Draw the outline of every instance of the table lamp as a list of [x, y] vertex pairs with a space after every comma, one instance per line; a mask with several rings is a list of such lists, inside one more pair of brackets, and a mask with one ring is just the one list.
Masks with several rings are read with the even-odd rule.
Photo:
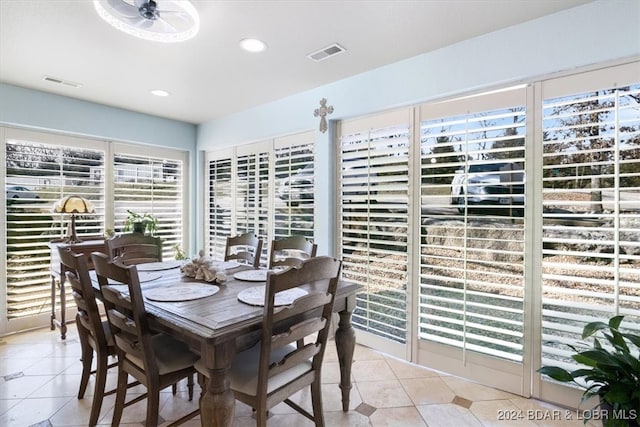
[[79, 243], [83, 241], [76, 236], [75, 220], [76, 214], [94, 213], [94, 208], [92, 203], [88, 200], [79, 196], [73, 195], [64, 197], [54, 204], [53, 212], [60, 213], [71, 214], [71, 220], [66, 237], [63, 242], [70, 243]]

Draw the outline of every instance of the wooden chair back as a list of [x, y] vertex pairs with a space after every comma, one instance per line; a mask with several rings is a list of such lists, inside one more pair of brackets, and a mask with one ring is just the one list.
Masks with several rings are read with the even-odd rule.
[[107, 342], [104, 330], [102, 325], [102, 321], [91, 282], [87, 260], [84, 254], [78, 254], [73, 252], [67, 248], [58, 248], [60, 263], [65, 267], [67, 279], [68, 279], [72, 289], [72, 294], [77, 307], [76, 322], [81, 341], [85, 336], [93, 348], [97, 346], [106, 350], [107, 346]]
[[[266, 418], [266, 411], [280, 402], [286, 403], [320, 425], [322, 418], [321, 391], [321, 366], [329, 333], [331, 316], [341, 268], [341, 261], [328, 256], [323, 256], [304, 260], [298, 266], [279, 272], [268, 273], [265, 295], [264, 320], [259, 356], [256, 393], [253, 395], [234, 388], [235, 397], [256, 409], [260, 426]], [[284, 308], [275, 306], [275, 295], [279, 292], [298, 287], [302, 285], [311, 285], [307, 289], [308, 293]], [[313, 415], [289, 400], [287, 397], [312, 384]], [[315, 340], [302, 347], [293, 345], [306, 336], [316, 334]], [[277, 384], [269, 384], [273, 379]]]
[[107, 373], [108, 369], [116, 366], [115, 362], [109, 363], [108, 358], [117, 354], [109, 332], [101, 316], [89, 273], [89, 263], [85, 253], [75, 253], [69, 248], [58, 247], [60, 263], [64, 268], [67, 281], [70, 285], [77, 309], [76, 322], [82, 353], [81, 360], [83, 365], [78, 394], [78, 398], [83, 399], [92, 373], [92, 367], [95, 353], [95, 382], [91, 409], [88, 425], [93, 426], [97, 424], [102, 406], [103, 397], [114, 393], [116, 389], [105, 392]]
[[263, 243], [262, 239], [258, 238], [254, 233], [245, 233], [240, 235], [231, 237], [227, 237], [226, 244], [224, 261], [237, 261], [251, 265], [255, 268], [259, 268]]
[[[188, 378], [189, 398], [193, 397], [193, 378], [195, 374], [194, 364], [199, 357], [190, 351], [184, 343], [164, 334], [152, 332], [147, 317], [136, 265], [128, 265], [110, 261], [108, 256], [94, 251], [92, 257], [104, 303], [108, 321], [118, 357], [118, 383], [112, 425], [119, 425], [124, 407], [139, 400], [139, 397], [125, 403], [127, 377], [131, 375], [147, 388], [147, 407], [146, 426], [156, 426], [158, 422], [160, 391], [184, 378]], [[197, 415], [200, 410], [195, 410], [176, 421], [173, 425], [179, 424]], [[122, 292], [122, 285], [126, 285], [126, 292]]]
[[[110, 261], [106, 255], [93, 252], [92, 257], [103, 299], [110, 328], [118, 354], [120, 363], [126, 365], [127, 371], [130, 369], [137, 372], [143, 377], [157, 375], [158, 371], [155, 358], [148, 351], [151, 347], [151, 332], [146, 315], [144, 303], [136, 266], [132, 265], [128, 266]], [[117, 289], [108, 285], [117, 283], [126, 285], [127, 298]]]
[[137, 233], [125, 234], [106, 240], [106, 246], [108, 251], [109, 259], [127, 265], [133, 265], [150, 262], [158, 262], [162, 261], [162, 238]]
[[278, 266], [297, 266], [303, 260], [315, 257], [317, 250], [317, 244], [313, 243], [303, 236], [299, 235], [293, 235], [286, 238], [272, 241], [270, 251], [268, 268], [271, 269]]

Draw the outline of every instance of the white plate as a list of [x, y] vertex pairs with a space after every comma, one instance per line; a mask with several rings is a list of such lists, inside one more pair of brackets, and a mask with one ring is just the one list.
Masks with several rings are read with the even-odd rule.
[[[265, 290], [265, 285], [248, 288], [243, 290], [238, 295], [238, 300], [251, 305], [264, 306]], [[306, 290], [299, 288], [293, 288], [277, 293], [275, 296], [274, 306], [280, 306], [292, 304], [295, 300], [308, 294]]]
[[138, 264], [136, 267], [139, 272], [146, 271], [157, 271], [168, 270], [178, 268], [181, 266], [181, 261], [172, 260], [170, 261], [158, 262]]
[[222, 270], [227, 270], [235, 268], [242, 266], [247, 266], [247, 264], [245, 264], [239, 263], [235, 261], [220, 261], [218, 262], [214, 262], [214, 265], [217, 269]]
[[194, 283], [192, 284], [183, 284], [151, 289], [143, 291], [143, 294], [145, 298], [152, 301], [167, 302], [173, 302], [193, 300], [203, 298], [214, 295], [219, 291], [219, 287], [215, 285], [210, 285], [198, 283]]
[[238, 280], [254, 282], [262, 282], [266, 281], [266, 276], [270, 270], [244, 270], [234, 274], [233, 277]]

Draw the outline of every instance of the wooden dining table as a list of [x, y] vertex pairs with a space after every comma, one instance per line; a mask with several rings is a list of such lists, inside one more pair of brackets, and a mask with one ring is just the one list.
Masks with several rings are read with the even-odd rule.
[[[187, 343], [191, 350], [199, 355], [208, 372], [208, 380], [200, 404], [202, 426], [232, 426], [234, 417], [235, 399], [230, 387], [229, 370], [236, 354], [253, 346], [261, 339], [264, 307], [241, 302], [237, 297], [240, 292], [251, 287], [264, 286], [266, 282], [239, 280], [233, 274], [253, 268], [245, 265], [222, 263], [218, 266], [224, 270], [227, 280], [207, 285], [220, 287], [214, 295], [181, 301], [162, 301], [148, 299], [153, 294], [157, 294], [160, 288], [175, 288], [188, 289], [188, 284], [201, 284], [206, 282], [185, 276], [175, 264], [165, 262], [138, 266], [139, 275], [149, 321], [153, 329], [173, 336]], [[351, 384], [351, 370], [355, 345], [355, 332], [351, 323], [351, 316], [355, 306], [356, 293], [361, 289], [361, 285], [340, 280], [333, 309], [339, 316], [335, 337], [335, 341], [340, 369], [340, 385], [343, 411], [347, 412], [349, 408]], [[100, 298], [98, 283], [93, 274], [93, 284]]]

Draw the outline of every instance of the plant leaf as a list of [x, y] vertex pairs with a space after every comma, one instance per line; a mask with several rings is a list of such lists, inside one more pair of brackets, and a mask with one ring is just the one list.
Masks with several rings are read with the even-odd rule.
[[546, 366], [541, 368], [537, 370], [542, 374], [547, 375], [553, 379], [558, 381], [565, 382], [573, 382], [573, 376], [569, 372], [564, 369], [559, 367], [550, 366]]
[[610, 328], [615, 329], [617, 330], [622, 321], [624, 317], [625, 316], [620, 315], [619, 316], [615, 316], [610, 319], [608, 323], [610, 327]]

